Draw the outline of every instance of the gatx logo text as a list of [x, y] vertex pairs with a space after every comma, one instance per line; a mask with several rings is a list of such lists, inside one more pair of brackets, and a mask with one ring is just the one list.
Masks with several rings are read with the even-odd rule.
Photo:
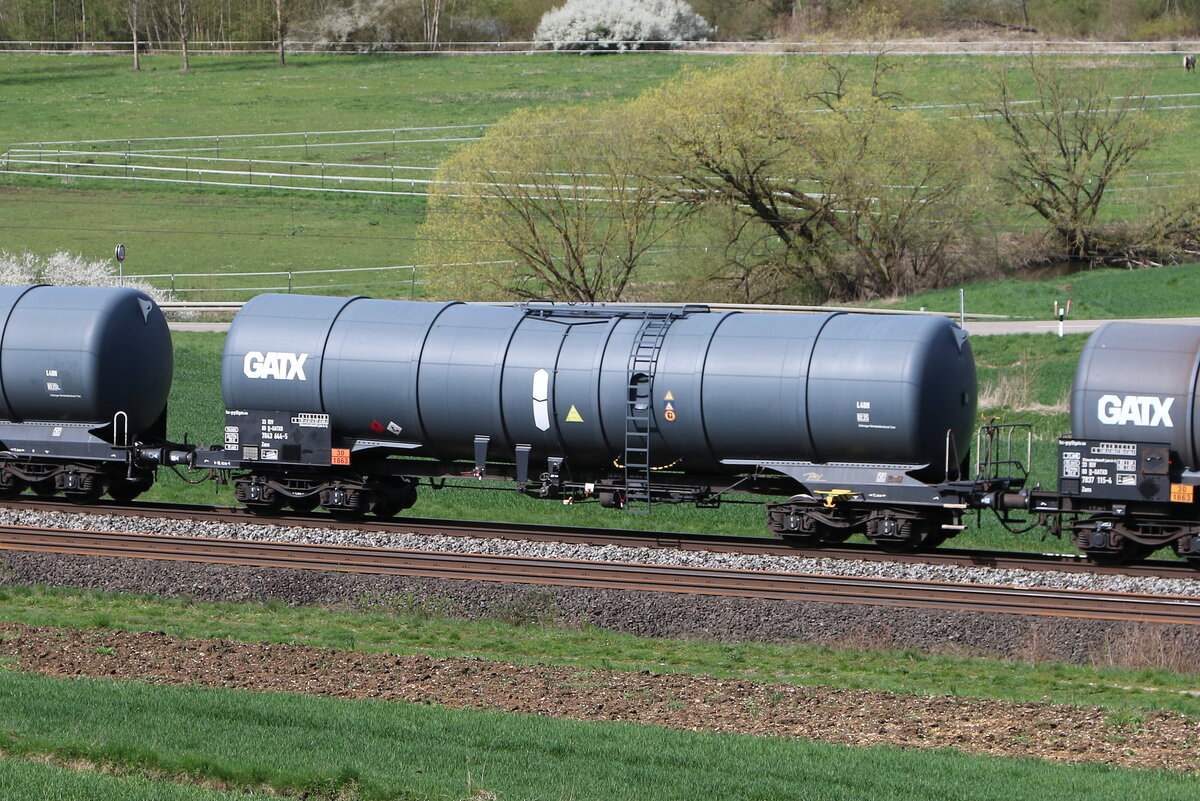
[[1174, 427], [1170, 415], [1170, 410], [1175, 399], [1152, 396], [1120, 396], [1109, 394], [1100, 397], [1098, 403], [1098, 419], [1104, 425], [1124, 425]]
[[243, 365], [243, 372], [246, 377], [255, 379], [306, 380], [306, 376], [303, 368], [309, 354], [305, 353], [298, 354], [289, 352], [268, 352], [250, 351], [245, 354]]

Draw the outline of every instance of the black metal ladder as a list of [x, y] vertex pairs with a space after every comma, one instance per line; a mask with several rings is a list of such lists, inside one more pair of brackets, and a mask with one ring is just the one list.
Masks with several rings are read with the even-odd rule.
[[654, 426], [651, 395], [656, 367], [667, 329], [679, 315], [675, 313], [659, 313], [647, 312], [634, 338], [628, 365], [628, 388], [624, 455], [625, 511], [636, 514], [649, 514], [651, 507], [651, 474], [650, 441]]

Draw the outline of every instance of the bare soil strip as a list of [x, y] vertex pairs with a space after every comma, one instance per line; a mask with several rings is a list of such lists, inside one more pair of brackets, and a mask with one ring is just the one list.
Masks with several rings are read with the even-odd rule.
[[1099, 762], [1128, 767], [1200, 770], [1200, 722], [1168, 711], [1149, 711], [1134, 721], [1101, 708], [939, 696], [913, 696], [874, 691], [805, 687], [685, 674], [632, 673], [541, 665], [530, 666], [463, 658], [442, 659], [356, 652], [296, 645], [177, 638], [156, 632], [134, 633], [104, 629], [75, 630], [1, 623], [0, 654], [13, 657], [19, 670], [61, 677], [88, 676], [112, 679], [431, 704], [576, 719], [638, 722], [685, 730], [785, 737], [843, 744], [959, 749], [970, 753], [1033, 757], [1066, 762]]

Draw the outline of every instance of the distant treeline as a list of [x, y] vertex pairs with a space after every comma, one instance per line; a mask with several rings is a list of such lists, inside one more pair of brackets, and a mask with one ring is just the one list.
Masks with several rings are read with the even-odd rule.
[[[564, 0], [0, 0], [0, 40], [70, 42], [129, 41], [135, 27], [140, 40], [155, 43], [189, 39], [195, 41], [276, 41], [282, 29], [284, 38], [308, 41], [481, 41], [528, 40], [543, 14]], [[716, 38], [727, 40], [801, 37], [822, 34], [853, 36], [883, 28], [897, 36], [941, 33], [974, 28], [983, 37], [1022, 32], [1055, 38], [1087, 37], [1111, 40], [1187, 39], [1200, 35], [1200, 0], [1144, 0], [1116, 3], [1105, 0], [693, 0], [692, 7], [717, 29]]]

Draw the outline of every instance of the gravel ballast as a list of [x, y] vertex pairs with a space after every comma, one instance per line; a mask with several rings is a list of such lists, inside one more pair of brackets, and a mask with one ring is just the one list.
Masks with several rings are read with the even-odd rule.
[[[591, 625], [635, 635], [725, 641], [793, 642], [988, 655], [1029, 660], [1129, 665], [1136, 667], [1170, 666], [1178, 662], [1196, 664], [1200, 656], [1200, 628], [960, 611], [544, 586], [513, 585], [496, 582], [432, 579], [279, 568], [264, 569], [177, 562], [9, 552], [0, 557], [0, 579], [9, 584], [62, 586], [218, 601], [276, 601], [478, 619]], [[1123, 591], [1200, 595], [1198, 581], [936, 566], [907, 563], [749, 556], [700, 552], [408, 535], [249, 524], [199, 523], [165, 519], [0, 510], [0, 521], [6, 524], [314, 543], [703, 566], [1034, 586], [1093, 587]]]

